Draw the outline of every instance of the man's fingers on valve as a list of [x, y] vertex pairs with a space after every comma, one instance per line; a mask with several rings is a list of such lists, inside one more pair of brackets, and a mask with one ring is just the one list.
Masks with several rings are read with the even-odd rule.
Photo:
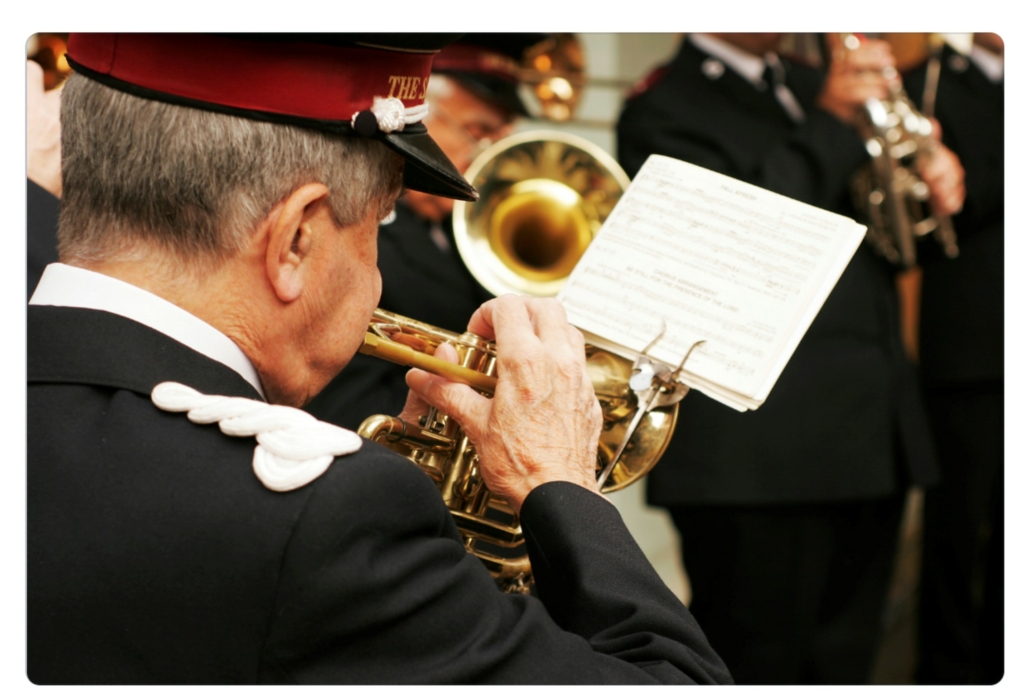
[[[518, 359], [525, 360], [525, 364], [509, 365], [514, 369], [536, 370], [538, 375], [550, 381], [550, 387], [565, 389], [584, 383], [589, 387], [589, 379], [586, 374], [585, 344], [579, 331], [568, 323], [565, 309], [559, 301], [553, 298], [525, 298], [524, 303], [532, 322], [532, 329], [535, 333], [536, 342], [524, 341], [523, 350], [505, 361], [507, 363], [518, 363]], [[504, 350], [500, 342], [498, 346], [499, 364]]]
[[[410, 387], [405, 404], [399, 418], [407, 422], [415, 422], [422, 416], [427, 414], [431, 406], [415, 390], [409, 380], [409, 376], [414, 372], [420, 375], [429, 375], [421, 370], [413, 369], [406, 373], [406, 383]], [[447, 343], [443, 343], [435, 350], [434, 357], [455, 364], [459, 361], [458, 354], [455, 348]], [[423, 382], [423, 377], [413, 377], [413, 381]]]
[[471, 440], [477, 440], [486, 430], [486, 425], [491, 407], [490, 399], [480, 394], [470, 387], [414, 368], [407, 374], [406, 381], [410, 388], [422, 402], [437, 409], [453, 418], [462, 428]]
[[526, 305], [531, 318], [536, 335], [543, 341], [548, 342], [563, 343], [568, 340], [569, 330], [573, 328], [568, 324], [566, 312], [561, 302], [553, 298], [526, 298]]
[[490, 322], [494, 329], [495, 341], [498, 348], [500, 358], [502, 351], [517, 350], [535, 346], [537, 339], [536, 330], [533, 323], [533, 317], [528, 305], [528, 301], [536, 298], [526, 298], [514, 295], [504, 295], [490, 301], [481, 307], [482, 311], [489, 310]]
[[533, 333], [530, 316], [525, 307], [525, 298], [511, 294], [506, 294], [487, 301], [476, 310], [470, 319], [467, 326], [468, 331], [490, 340], [498, 341], [499, 331], [503, 328], [507, 333], [528, 330], [531, 336]]

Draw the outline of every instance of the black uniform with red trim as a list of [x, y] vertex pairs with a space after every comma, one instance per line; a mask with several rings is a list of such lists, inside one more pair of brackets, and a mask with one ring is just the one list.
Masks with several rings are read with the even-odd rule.
[[[740, 414], [694, 391], [681, 402], [677, 429], [665, 455], [648, 478], [647, 501], [670, 510], [682, 536], [684, 559], [693, 589], [692, 609], [740, 683], [865, 682], [880, 635], [882, 608], [894, 554], [903, 496], [909, 484], [925, 485], [935, 480], [935, 464], [929, 435], [913, 372], [902, 351], [893, 270], [868, 246], [858, 249], [761, 409]], [[858, 134], [814, 104], [824, 76], [809, 66], [786, 62], [786, 83], [807, 116], [797, 124], [769, 90], [759, 88], [687, 39], [673, 59], [626, 103], [617, 126], [619, 160], [633, 176], [651, 153], [675, 157], [852, 218], [848, 181], [868, 156]]]

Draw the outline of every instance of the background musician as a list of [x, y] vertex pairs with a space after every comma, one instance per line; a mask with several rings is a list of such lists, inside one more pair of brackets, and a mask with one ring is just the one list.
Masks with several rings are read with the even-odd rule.
[[[939, 71], [934, 104], [945, 142], [961, 159], [965, 172], [966, 196], [963, 211], [953, 219], [960, 253], [951, 260], [930, 244], [923, 244], [921, 253], [920, 368], [937, 447], [943, 482], [927, 492], [924, 508], [923, 550], [918, 611], [918, 684], [994, 684], [1003, 678], [1004, 466], [1004, 128], [1003, 41], [995, 34], [977, 33], [967, 56], [947, 45], [936, 58]], [[907, 93], [920, 105], [925, 97], [928, 61], [906, 75]]]
[[[866, 245], [857, 252], [778, 380], [770, 400], [755, 412], [737, 413], [696, 392], [681, 403], [676, 434], [648, 481], [648, 502], [668, 508], [682, 537], [682, 552], [693, 590], [692, 609], [740, 683], [866, 683], [880, 637], [882, 611], [891, 574], [906, 487], [935, 483], [936, 470], [932, 445], [915, 379], [900, 343], [899, 316], [892, 268]], [[788, 61], [776, 54], [781, 34], [688, 34], [674, 59], [650, 75], [627, 102], [617, 125], [619, 160], [631, 177], [652, 153], [681, 159], [853, 218], [849, 177], [868, 161], [868, 155], [851, 122], [868, 97], [887, 97], [894, 60], [888, 44], [870, 39], [831, 63], [827, 71]], [[963, 195], [959, 162], [943, 148], [921, 175], [933, 186], [933, 204], [948, 213], [959, 209]]]
[[63, 187], [59, 263], [48, 265], [28, 307], [27, 500], [27, 675], [35, 684], [259, 683], [573, 683], [731, 682], [729, 674], [688, 612], [647, 563], [613, 508], [596, 489], [594, 467], [601, 413], [585, 369], [583, 340], [554, 300], [499, 298], [482, 305], [467, 328], [497, 341], [499, 377], [493, 400], [462, 386], [414, 370], [409, 414], [433, 404], [455, 418], [474, 440], [485, 484], [520, 513], [540, 597], [501, 594], [484, 566], [467, 550], [433, 481], [407, 459], [296, 409], [329, 382], [359, 347], [380, 294], [376, 232], [403, 187], [467, 199], [475, 194], [419, 123], [431, 58], [446, 37], [435, 35], [323, 35], [86, 34], [70, 36], [69, 54], [75, 71], [62, 92]]
[[[393, 219], [381, 225], [378, 238], [378, 265], [383, 280], [380, 308], [461, 334], [474, 310], [492, 295], [473, 278], [456, 250], [451, 223], [452, 199], [410, 190], [399, 199]], [[468, 34], [441, 51], [436, 57], [428, 93], [432, 109], [425, 121], [434, 139], [461, 173], [485, 147], [509, 134], [517, 117], [528, 114], [518, 93], [520, 56], [527, 47], [543, 40], [544, 34]], [[397, 414], [404, 405], [408, 388], [405, 381], [406, 367], [357, 354], [346, 368], [306, 409], [321, 419], [354, 429], [370, 414]]]

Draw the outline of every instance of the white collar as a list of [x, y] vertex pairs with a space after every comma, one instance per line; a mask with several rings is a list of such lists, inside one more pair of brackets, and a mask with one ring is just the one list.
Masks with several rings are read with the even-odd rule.
[[1004, 71], [1004, 60], [1003, 56], [992, 52], [975, 44], [971, 47], [970, 59], [988, 78], [991, 82], [996, 83], [1002, 82]]
[[[687, 34], [687, 39], [704, 52], [722, 61], [752, 84], [756, 86], [764, 86], [763, 76], [766, 65], [766, 59], [744, 51], [716, 37], [701, 33]], [[774, 53], [766, 55], [777, 59]]]
[[[745, 51], [711, 35], [698, 33], [687, 35], [687, 40], [691, 40], [698, 48], [719, 61], [718, 68], [713, 74], [717, 76], [722, 73], [721, 63], [727, 64], [736, 72], [758, 90], [766, 90], [769, 86], [764, 77], [766, 67], [771, 66], [777, 76], [783, 71], [780, 57], [774, 52], [767, 52], [763, 58]], [[776, 99], [795, 123], [802, 123], [805, 119], [805, 112], [793, 93], [786, 85], [776, 81], [774, 89]], [[712, 75], [705, 69], [705, 74]], [[709, 58], [706, 62], [713, 60]]]
[[248, 382], [265, 398], [259, 375], [250, 360], [234, 342], [219, 330], [178, 306], [154, 294], [121, 280], [96, 272], [55, 262], [47, 266], [29, 302], [32, 305], [48, 305], [103, 310], [132, 320], [147, 326], [234, 370]]

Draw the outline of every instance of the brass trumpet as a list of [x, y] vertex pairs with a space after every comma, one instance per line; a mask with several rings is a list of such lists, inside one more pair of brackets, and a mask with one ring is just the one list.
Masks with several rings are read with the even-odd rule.
[[[533, 578], [518, 517], [504, 500], [490, 494], [483, 482], [475, 449], [454, 420], [433, 408], [417, 423], [408, 423], [394, 416], [375, 415], [363, 421], [358, 434], [384, 445], [410, 459], [435, 482], [462, 535], [467, 549], [483, 562], [504, 592], [527, 593]], [[595, 470], [595, 478], [611, 462], [623, 441], [629, 436], [628, 443], [616, 461], [602, 488], [606, 493], [620, 489], [644, 476], [662, 455], [674, 430], [678, 404], [648, 411], [640, 417], [639, 426], [630, 434], [630, 425], [638, 409], [638, 400], [628, 385], [633, 366], [627, 359], [587, 346], [587, 368], [604, 417]], [[374, 314], [360, 352], [401, 364], [420, 368], [469, 385], [485, 394], [493, 394], [496, 382], [497, 355], [493, 343], [471, 333], [458, 334], [378, 309]], [[458, 354], [459, 364], [451, 364], [432, 355], [441, 343], [451, 343]], [[683, 390], [668, 397], [681, 397], [687, 387], [667, 382], [659, 387], [667, 392]]]
[[[532, 131], [501, 140], [483, 152], [468, 168], [466, 177], [482, 194], [473, 207], [456, 202], [453, 217], [456, 245], [470, 272], [494, 295], [509, 293], [536, 296], [555, 296], [629, 183], [627, 175], [608, 154], [582, 138], [553, 131]], [[383, 414], [363, 421], [358, 433], [409, 458], [435, 481], [463, 536], [467, 550], [480, 558], [505, 592], [528, 593], [532, 578], [520, 522], [506, 502], [488, 492], [481, 476], [476, 451], [457, 423], [447, 415], [433, 409], [416, 424]], [[636, 392], [629, 386], [635, 365], [617, 355], [587, 346], [587, 369], [604, 417], [594, 476], [606, 493], [623, 488], [644, 476], [661, 457], [674, 431], [678, 402], [688, 390], [666, 372], [655, 374], [653, 385]], [[378, 309], [375, 313], [360, 352], [431, 372], [469, 385], [486, 395], [494, 394], [498, 357], [494, 343], [470, 333], [459, 334]], [[458, 353], [458, 366], [432, 356], [441, 343], [451, 343]]]

